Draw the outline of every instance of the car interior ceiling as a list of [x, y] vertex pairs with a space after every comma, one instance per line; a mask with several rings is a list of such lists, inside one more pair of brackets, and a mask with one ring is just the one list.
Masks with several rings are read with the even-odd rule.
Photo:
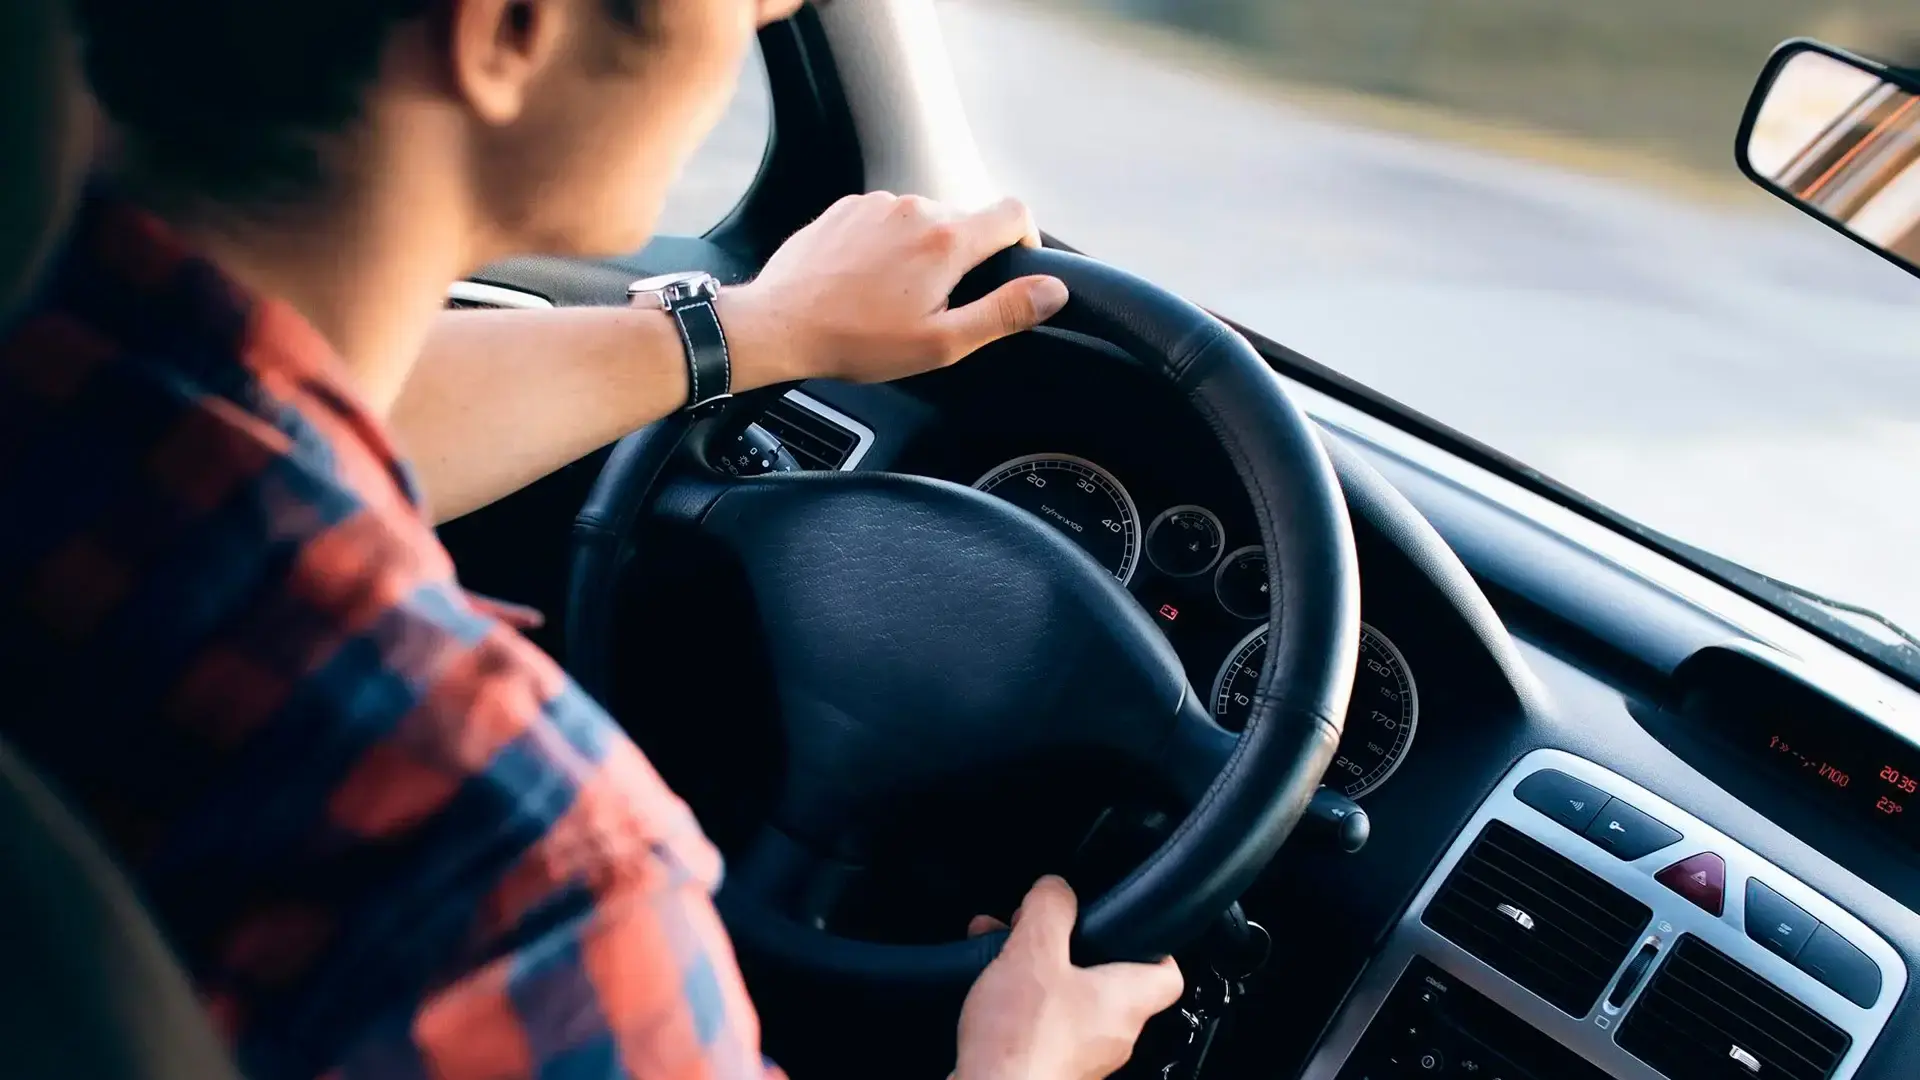
[[[1904, 818], [1920, 751], [1896, 731], [1920, 696], [1847, 650], [1652, 549], [1535, 475], [1242, 327], [1314, 416], [1350, 514], [1361, 575], [1361, 690], [1324, 800], [1239, 902], [1271, 940], [1270, 954], [1227, 974], [1234, 1002], [1210, 1004], [1206, 1076], [1561, 1078], [1909, 1078], [1920, 1041], [1920, 822]], [[722, 485], [741, 478], [732, 448], [751, 438], [799, 472], [891, 471], [1019, 498], [1034, 476], [1128, 508], [1133, 532], [1113, 571], [1171, 644], [1195, 693], [1230, 728], [1248, 672], [1260, 670], [1273, 631], [1236, 589], [1263, 585], [1267, 558], [1254, 505], [1209, 428], [1124, 350], [1082, 334], [1044, 331], [1007, 341], [952, 369], [893, 386], [810, 384], [747, 400], [662, 454], [667, 465]], [[8, 925], [37, 927], [6, 974], [8, 1076], [217, 1077], [225, 1068], [183, 980], [126, 884], [27, 768], [0, 752]], [[732, 856], [766, 813], [783, 749], [750, 586], [736, 564], [681, 530], [640, 525], [655, 573], [620, 562], [604, 603], [611, 662], [590, 683]], [[970, 803], [964, 829], [947, 792], [895, 809], [882, 852], [828, 918], [846, 934], [905, 944], [952, 938], [970, 913], [1005, 909], [1035, 872], [1064, 868], [1081, 883], [1113, 883], [1159, 842], [1183, 808], [1129, 789], [1124, 767], [1041, 759], [982, 781], [1007, 797]], [[486, 268], [473, 281], [558, 305], [620, 304], [635, 276], [694, 268], [742, 282], [791, 230], [870, 177], [834, 57], [862, 41], [809, 10], [762, 33], [777, 132], [747, 200], [705, 238], [664, 237], [630, 258], [595, 264], [529, 256]], [[773, 1055], [798, 1076], [837, 1071], [937, 1074], [952, 1063], [953, 987], [818, 986], [782, 963], [741, 951]], [[576, 653], [580, 513], [613, 454], [610, 447], [440, 530], [470, 589], [559, 614], [531, 636], [557, 658]], [[5, 160], [46, 164], [38, 177], [7, 170], [5, 283], [43, 243], [12, 243], [71, 191], [62, 144], [15, 114], [44, 116], [47, 84], [0, 95]], [[0, 78], [61, 78], [21, 59], [56, 55], [43, 3], [0, 9]], [[1142, 1045], [1139, 1074], [1194, 1075], [1202, 1065], [1178, 1016]], [[1246, 958], [1210, 939], [1182, 958], [1191, 973]], [[880, 7], [838, 4], [833, 20], [885, 19]]]

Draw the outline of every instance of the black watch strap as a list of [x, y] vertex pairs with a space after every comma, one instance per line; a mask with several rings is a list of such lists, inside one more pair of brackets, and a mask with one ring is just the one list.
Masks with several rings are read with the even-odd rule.
[[676, 321], [685, 351], [689, 381], [687, 409], [696, 409], [732, 395], [732, 373], [727, 341], [712, 298], [702, 296], [671, 303], [668, 309]]

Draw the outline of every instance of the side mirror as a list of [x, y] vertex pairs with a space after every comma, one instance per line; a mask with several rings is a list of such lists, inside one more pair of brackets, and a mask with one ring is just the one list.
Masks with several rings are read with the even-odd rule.
[[1747, 107], [1735, 145], [1739, 167], [1754, 182], [1920, 277], [1920, 128], [1920, 73], [1898, 69], [1803, 38], [1782, 43], [1769, 59]]

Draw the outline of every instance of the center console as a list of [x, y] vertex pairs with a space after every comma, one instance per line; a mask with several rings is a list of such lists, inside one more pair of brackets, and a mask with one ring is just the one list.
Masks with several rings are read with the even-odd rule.
[[1304, 1073], [1308, 1080], [1382, 1080], [1439, 1076], [1491, 1080], [1847, 1080], [1857, 1070], [1904, 990], [1908, 972], [1891, 945], [1830, 900], [1728, 837], [1652, 793], [1597, 765], [1559, 751], [1541, 750], [1520, 761], [1463, 830], [1361, 979]]

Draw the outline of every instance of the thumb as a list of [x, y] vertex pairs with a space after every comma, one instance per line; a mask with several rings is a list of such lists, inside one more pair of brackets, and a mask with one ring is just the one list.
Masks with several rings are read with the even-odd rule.
[[1032, 276], [1006, 283], [977, 301], [947, 312], [941, 317], [950, 338], [958, 347], [955, 355], [963, 356], [1002, 338], [1030, 329], [1051, 318], [1064, 308], [1069, 298], [1067, 286], [1056, 277]]

